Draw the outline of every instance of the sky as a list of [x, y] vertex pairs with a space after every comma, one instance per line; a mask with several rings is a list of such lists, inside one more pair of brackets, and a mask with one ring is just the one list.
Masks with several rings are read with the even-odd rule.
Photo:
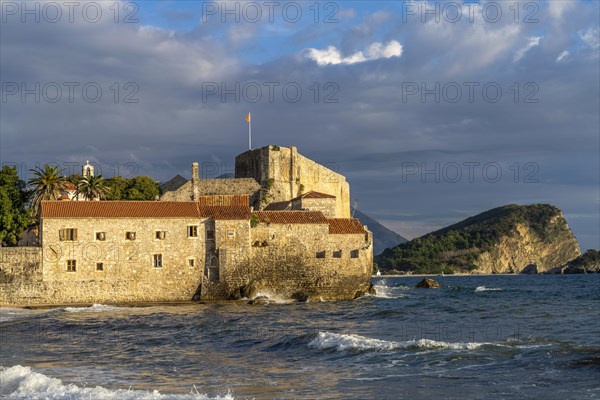
[[17, 166], [22, 177], [27, 180], [30, 168], [47, 163], [61, 166], [66, 173], [75, 172], [88, 159], [104, 177], [148, 175], [163, 182], [178, 174], [189, 178], [191, 162], [199, 161], [205, 179], [234, 171], [234, 156], [248, 149], [246, 114], [252, 112], [253, 148], [269, 145], [297, 146], [300, 153], [346, 175], [358, 208], [407, 238], [413, 238], [500, 205], [546, 203], [560, 207], [583, 249], [600, 248], [600, 75], [599, 2], [584, 0], [552, 1], [411, 2], [403, 1], [141, 1], [0, 1], [0, 163]]

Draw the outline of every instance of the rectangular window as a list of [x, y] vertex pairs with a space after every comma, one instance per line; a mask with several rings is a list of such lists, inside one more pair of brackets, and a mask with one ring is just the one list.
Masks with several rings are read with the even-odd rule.
[[103, 265], [103, 263], [99, 262], [100, 263], [96, 263], [96, 271], [102, 271], [104, 270]]
[[231, 239], [235, 237], [235, 231], [233, 230], [227, 230], [227, 236], [230, 240]]
[[342, 258], [342, 250], [336, 250], [338, 251], [333, 251], [333, 258]]
[[156, 231], [155, 234], [155, 238], [159, 240], [163, 240], [166, 239], [166, 231]]
[[188, 266], [190, 267], [194, 267], [195, 265], [195, 259], [193, 258], [189, 258], [188, 261]]
[[70, 272], [76, 272], [76, 260], [67, 260], [67, 271]]
[[153, 267], [156, 268], [162, 268], [162, 254], [154, 254], [153, 257]]
[[316, 252], [316, 258], [325, 258], [326, 256], [326, 251], [318, 251], [320, 252]]
[[66, 229], [60, 229], [59, 232], [59, 240], [62, 241], [76, 241], [77, 239], [77, 229], [72, 228], [68, 228]]
[[104, 241], [106, 237], [106, 233], [104, 232], [96, 232], [96, 240], [99, 241]]
[[188, 226], [187, 229], [188, 234], [187, 232], [188, 237], [198, 237], [198, 226], [194, 225], [192, 226]]
[[350, 253], [350, 258], [359, 258], [359, 250], [352, 250]]
[[207, 240], [214, 240], [215, 238], [215, 234], [214, 230], [207, 230], [206, 235]]
[[126, 240], [135, 240], [136, 238], [136, 232], [130, 231], [128, 232], [126, 232]]

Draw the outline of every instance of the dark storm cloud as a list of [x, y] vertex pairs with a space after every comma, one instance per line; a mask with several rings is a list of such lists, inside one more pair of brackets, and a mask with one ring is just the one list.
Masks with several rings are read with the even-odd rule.
[[[260, 34], [280, 26], [206, 23], [184, 33], [141, 24], [116, 24], [108, 19], [95, 23], [56, 24], [8, 22], [2, 24], [0, 51], [3, 83], [80, 83], [72, 103], [66, 100], [36, 103], [30, 95], [23, 104], [18, 93], [1, 103], [1, 157], [3, 163], [81, 162], [89, 159], [102, 166], [106, 176], [115, 172], [110, 166], [135, 163], [139, 168], [134, 172], [165, 180], [178, 173], [188, 177], [190, 162], [198, 160], [212, 173], [233, 171], [233, 157], [247, 148], [245, 113], [253, 112], [254, 147], [270, 144], [296, 145], [302, 153], [347, 175], [360, 208], [407, 236], [416, 236], [494, 206], [510, 203], [551, 203], [561, 207], [584, 248], [599, 247], [598, 191], [599, 69], [597, 38], [598, 3], [581, 2], [574, 6], [541, 5], [539, 24], [516, 24], [509, 18], [496, 23], [421, 23], [418, 18], [404, 23], [399, 12], [377, 12], [358, 18], [349, 1], [340, 8], [346, 16], [339, 25], [298, 26], [296, 33], [285, 25], [289, 45], [320, 50], [333, 45], [344, 56], [367, 50], [372, 43], [398, 40], [404, 49], [401, 56], [358, 63], [320, 66], [305, 52], [276, 48]], [[207, 85], [260, 84], [264, 95], [258, 102], [208, 94]], [[435, 88], [436, 82], [450, 90], [453, 83], [463, 88], [462, 100], [452, 103], [444, 96], [436, 103], [434, 96], [406, 95], [408, 88]], [[83, 100], [80, 88], [91, 81], [103, 89], [103, 97], [96, 103]], [[498, 103], [484, 99], [481, 88], [486, 84], [496, 84], [504, 91]], [[281, 89], [292, 82], [303, 90], [299, 101], [286, 99]], [[259, 62], [246, 59], [249, 51], [279, 54]], [[468, 101], [467, 82], [477, 82], [474, 101]], [[456, 164], [461, 168], [461, 178], [453, 183], [448, 179]], [[265, 82], [276, 83], [273, 101], [269, 101]], [[486, 174], [499, 167], [503, 176], [496, 182]], [[421, 176], [422, 169], [435, 170], [439, 164], [439, 182], [435, 182], [435, 172]], [[473, 182], [468, 180], [466, 164], [475, 166]], [[118, 82], [119, 100], [114, 102], [114, 82]], [[515, 81], [519, 86], [519, 101], [514, 101]], [[537, 103], [524, 103], [524, 96], [531, 95]], [[127, 95], [138, 102], [124, 102]], [[565, 50], [569, 54], [556, 61]]]

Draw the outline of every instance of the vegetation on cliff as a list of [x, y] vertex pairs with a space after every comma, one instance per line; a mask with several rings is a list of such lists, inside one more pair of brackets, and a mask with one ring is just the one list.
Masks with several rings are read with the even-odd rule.
[[[376, 257], [376, 262], [382, 271], [391, 272], [411, 271], [418, 273], [445, 273], [474, 271], [481, 268], [481, 255], [497, 255], [499, 244], [509, 238], [520, 240], [519, 228], [525, 227], [536, 243], [559, 243], [564, 240], [569, 241], [569, 246], [573, 246], [574, 238], [559, 209], [547, 204], [526, 205], [528, 206], [508, 205], [496, 208], [466, 219], [460, 222], [384, 251], [380, 256]], [[578, 245], [576, 250], [570, 249], [578, 255]]]

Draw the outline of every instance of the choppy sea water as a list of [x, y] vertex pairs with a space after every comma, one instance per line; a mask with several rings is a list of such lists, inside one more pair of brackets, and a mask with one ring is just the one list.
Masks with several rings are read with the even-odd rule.
[[45, 310], [0, 309], [0, 397], [11, 399], [294, 399], [299, 398], [418, 399], [600, 399], [600, 275], [579, 276], [495, 276], [435, 277], [444, 287], [435, 290], [415, 289], [416, 277], [373, 279], [379, 294], [352, 301], [293, 303], [253, 306], [240, 302], [224, 304], [193, 304], [180, 306], [120, 307], [103, 305]]

